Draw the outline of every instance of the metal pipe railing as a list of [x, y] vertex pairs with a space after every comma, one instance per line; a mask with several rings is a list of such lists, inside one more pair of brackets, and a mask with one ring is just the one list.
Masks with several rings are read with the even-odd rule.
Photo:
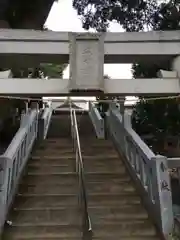
[[80, 185], [79, 193], [80, 207], [82, 214], [82, 223], [83, 239], [87, 239], [88, 240], [92, 239], [92, 229], [91, 222], [88, 211], [88, 206], [86, 188], [85, 183], [84, 168], [81, 151], [80, 141], [78, 127], [77, 122], [76, 113], [74, 109], [70, 108], [71, 126], [71, 131], [73, 143], [74, 148], [76, 156], [76, 171], [78, 174], [79, 178], [79, 187]]

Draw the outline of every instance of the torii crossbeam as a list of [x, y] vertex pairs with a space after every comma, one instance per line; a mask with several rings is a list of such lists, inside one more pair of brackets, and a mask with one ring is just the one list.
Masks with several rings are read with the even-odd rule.
[[[65, 33], [57, 33], [50, 31], [40, 31], [20, 30], [0, 29], [0, 59], [1, 67], [5, 66], [10, 68], [12, 66], [24, 67], [37, 66], [37, 64], [44, 62], [65, 63], [70, 62], [70, 78], [69, 79], [18, 79], [1, 77], [0, 82], [0, 95], [37, 95], [46, 96], [77, 95], [77, 91], [79, 95], [94, 95], [101, 91], [107, 94], [123, 95], [162, 94], [180, 94], [179, 76], [180, 68], [179, 58], [180, 52], [180, 31], [153, 32], [137, 33]], [[142, 60], [147, 62], [152, 61], [160, 62], [169, 59], [176, 59], [174, 66], [174, 72], [167, 73], [160, 78], [152, 79], [104, 79], [104, 63], [133, 63]]]
[[[81, 93], [77, 92], [71, 92], [69, 89], [69, 79], [51, 79], [47, 80], [41, 79], [29, 79], [31, 78], [23, 79], [10, 78], [8, 79], [0, 79], [0, 95], [8, 95], [39, 96], [66, 96], [70, 95], [72, 96], [83, 95], [94, 96], [99, 94], [99, 92], [91, 90], [90, 92], [82, 91]], [[165, 79], [161, 78], [155, 78], [153, 79], [105, 79], [104, 84], [104, 93], [108, 95], [120, 95], [128, 96], [136, 95], [134, 96], [145, 95], [165, 95], [180, 94], [180, 86], [178, 78], [169, 78]]]

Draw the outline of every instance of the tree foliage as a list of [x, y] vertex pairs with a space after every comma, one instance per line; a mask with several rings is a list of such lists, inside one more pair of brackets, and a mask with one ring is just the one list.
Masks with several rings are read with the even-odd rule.
[[[164, 136], [175, 135], [179, 135], [180, 131], [180, 114], [179, 99], [159, 100], [144, 101], [144, 97], [142, 96], [139, 103], [137, 104], [133, 113], [133, 126], [139, 134], [143, 134], [152, 133], [155, 137], [161, 139], [166, 137]], [[171, 1], [166, 4], [161, 4], [160, 9], [158, 15], [154, 15], [154, 30], [178, 30], [180, 27], [180, 3], [175, 1]], [[171, 61], [167, 61], [159, 64], [157, 63], [149, 64], [143, 63], [133, 64], [132, 71], [134, 78], [153, 78], [157, 76], [159, 69], [171, 70]]]
[[159, 10], [154, 13], [152, 21], [153, 30], [179, 30], [180, 28], [180, 1], [178, 0], [170, 0], [169, 2], [165, 1], [165, 2], [160, 4], [158, 9]]
[[63, 76], [63, 72], [64, 70], [67, 66], [67, 64], [57, 64], [47, 63], [45, 64], [41, 64], [40, 66], [40, 70], [43, 74], [44, 77], [53, 78], [62, 78]]
[[180, 4], [179, 0], [170, 0], [167, 4], [167, 0], [158, 1], [160, 0], [73, 0], [73, 6], [77, 11], [78, 15], [82, 17], [83, 28], [87, 30], [90, 28], [94, 28], [98, 31], [106, 31], [108, 27], [110, 22], [115, 20], [117, 22], [127, 31], [138, 31], [150, 29], [157, 30], [166, 30], [179, 29], [180, 11]]
[[67, 64], [58, 64], [46, 63], [42, 63], [44, 64], [40, 64], [38, 67], [30, 68], [12, 69], [13, 76], [17, 78], [62, 78], [64, 69], [67, 67]]
[[153, 100], [149, 101], [142, 98], [137, 104], [133, 113], [133, 126], [136, 130], [138, 133], [142, 135], [151, 133], [151, 134], [157, 138], [164, 138], [167, 136], [175, 136], [180, 135], [180, 115], [179, 102], [177, 99], [161, 100]]
[[106, 31], [110, 21], [114, 20], [121, 24], [123, 28], [127, 31], [138, 31], [142, 30], [147, 27], [152, 27], [154, 23], [152, 20], [155, 13], [159, 11], [158, 0], [73, 0], [73, 7], [77, 10], [77, 14], [82, 16], [83, 28], [87, 29], [92, 28], [96, 29], [98, 31]]

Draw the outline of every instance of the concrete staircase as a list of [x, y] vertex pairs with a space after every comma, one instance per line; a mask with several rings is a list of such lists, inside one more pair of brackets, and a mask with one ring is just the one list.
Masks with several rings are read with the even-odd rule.
[[[50, 137], [42, 143], [34, 152], [28, 163], [24, 176], [19, 185], [18, 193], [8, 217], [2, 238], [2, 240], [66, 240], [78, 240], [82, 239], [81, 215], [78, 206], [78, 177], [75, 171], [75, 155], [73, 151], [69, 128], [70, 126], [69, 119], [64, 117], [64, 123], [61, 116], [54, 116], [55, 125], [51, 124], [48, 135]], [[93, 239], [98, 240], [155, 240], [160, 239], [157, 234], [156, 230], [142, 205], [141, 200], [137, 192], [123, 163], [113, 146], [111, 140], [100, 140], [96, 139], [90, 122], [88, 116], [83, 117], [79, 116], [78, 120], [80, 128], [80, 139], [85, 171], [85, 175], [86, 187], [88, 195], [88, 209], [91, 220], [93, 233]], [[56, 133], [56, 126], [58, 130]]]
[[88, 195], [89, 213], [92, 221], [93, 239], [104, 240], [113, 240], [117, 239], [126, 240], [154, 240], [159, 239], [155, 228], [150, 220], [146, 211], [143, 207], [139, 196], [126, 170], [122, 160], [119, 157], [111, 141], [107, 140], [87, 139], [81, 139], [81, 145], [86, 175], [85, 176]]
[[26, 172], [19, 186], [19, 189], [13, 206], [8, 218], [8, 224], [6, 224], [2, 240], [41, 240], [68, 239], [72, 240], [81, 239], [81, 229], [80, 216], [78, 208], [78, 179], [74, 170], [75, 160], [71, 143], [71, 139], [66, 138], [58, 139], [47, 139], [33, 154], [32, 158], [29, 160]]

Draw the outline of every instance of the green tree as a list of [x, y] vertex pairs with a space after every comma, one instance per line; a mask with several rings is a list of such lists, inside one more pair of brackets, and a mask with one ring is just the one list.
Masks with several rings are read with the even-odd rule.
[[77, 11], [78, 15], [82, 17], [83, 28], [87, 29], [92, 28], [96, 29], [98, 31], [106, 31], [107, 27], [108, 27], [110, 22], [114, 20], [121, 24], [123, 28], [127, 31], [138, 31], [148, 27], [148, 28], [152, 28], [154, 23], [154, 15], [158, 16], [159, 9], [158, 0], [73, 0], [73, 6]]
[[41, 64], [40, 66], [40, 69], [43, 74], [43, 76], [51, 78], [61, 78], [63, 77], [63, 73], [64, 69], [67, 67], [67, 64], [56, 64], [49, 63], [45, 64]]
[[62, 78], [64, 69], [67, 67], [67, 64], [60, 64], [46, 63], [42, 63], [44, 64], [40, 64], [38, 67], [30, 68], [12, 69], [13, 77], [18, 78], [42, 78], [46, 77], [51, 78]]
[[[133, 112], [133, 126], [138, 133], [142, 135], [144, 134], [151, 133], [156, 137], [155, 141], [164, 141], [165, 137], [171, 135], [176, 136], [180, 134], [180, 116], [179, 99], [157, 100], [145, 101], [142, 95], [139, 102], [136, 106]], [[180, 4], [175, 1], [171, 1], [166, 4], [161, 4], [160, 9], [158, 15], [154, 15], [154, 30], [178, 30], [180, 27], [180, 19], [179, 8]], [[157, 76], [159, 69], [171, 70], [171, 62], [167, 61], [160, 64], [152, 64], [148, 65], [144, 63], [133, 64], [132, 70], [134, 78], [152, 78]]]

